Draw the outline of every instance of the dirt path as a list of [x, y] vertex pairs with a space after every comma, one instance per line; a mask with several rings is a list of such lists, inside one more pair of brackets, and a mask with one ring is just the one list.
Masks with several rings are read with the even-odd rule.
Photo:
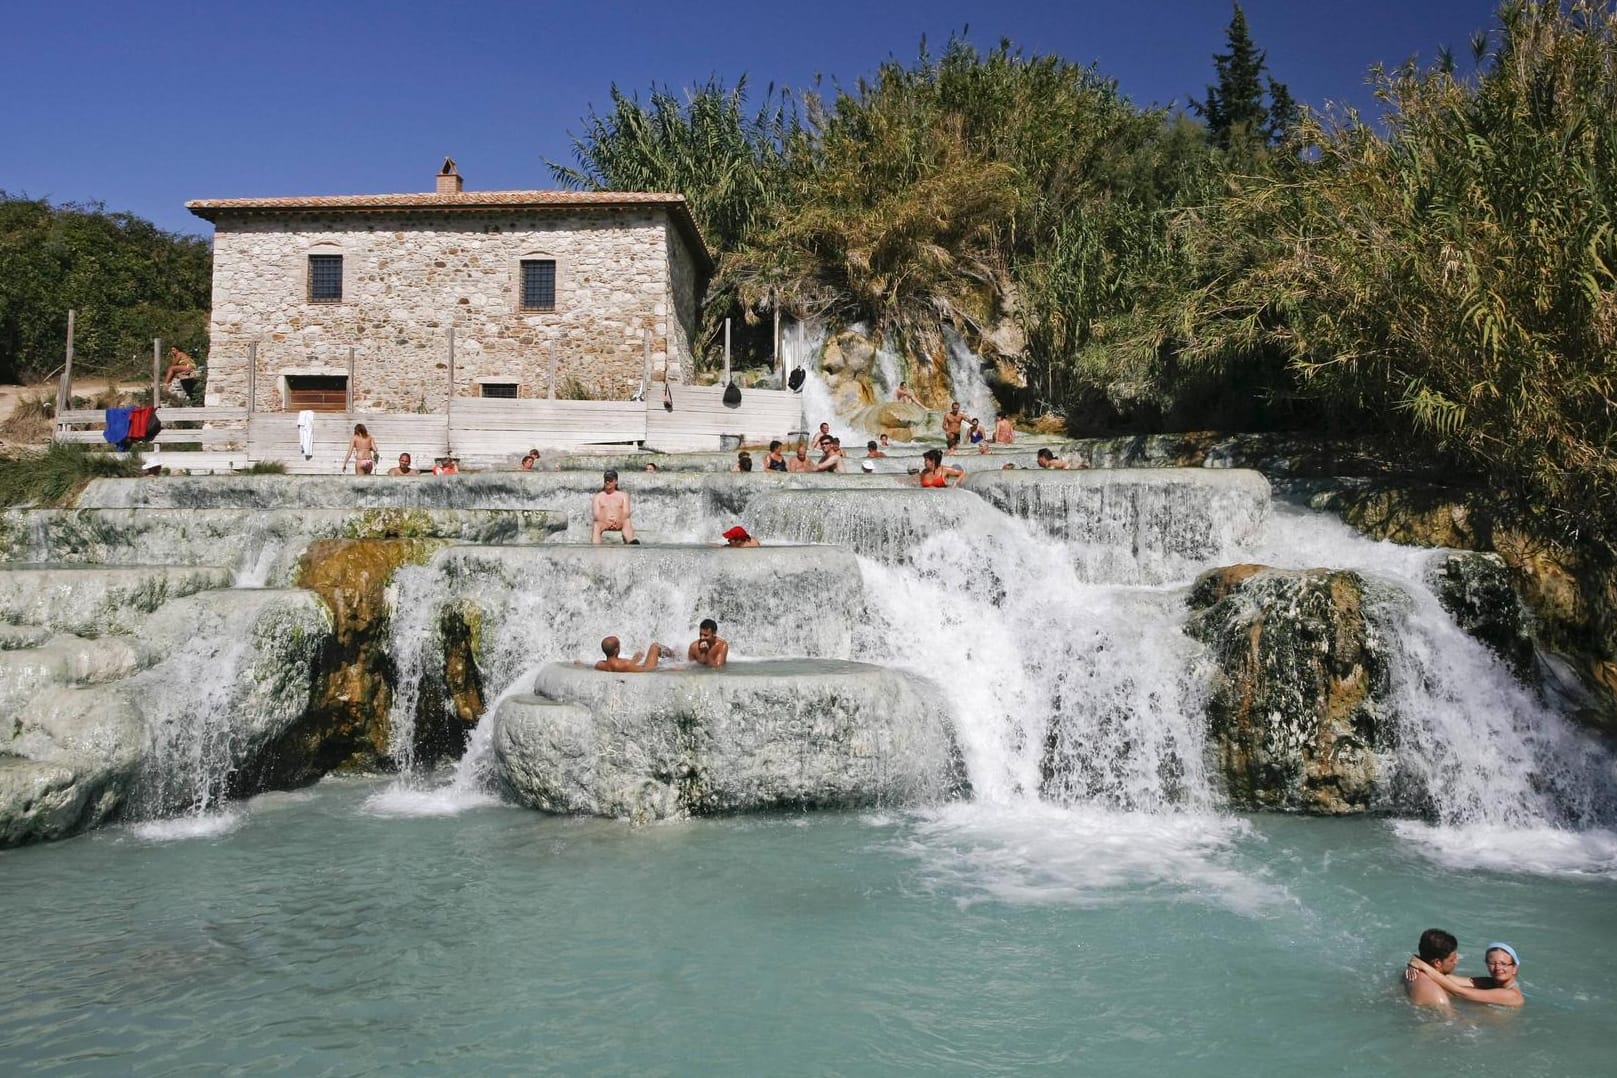
[[[46, 382], [34, 385], [18, 385], [0, 384], [0, 426], [6, 424], [21, 401], [28, 399], [41, 399], [54, 404], [58, 383], [54, 380]], [[88, 397], [104, 392], [109, 388], [109, 380], [102, 378], [88, 378], [74, 380], [73, 391], [75, 396]], [[43, 445], [49, 442], [49, 428], [47, 424], [39, 437], [18, 438], [15, 432], [6, 437], [0, 437], [0, 445], [36, 444]]]

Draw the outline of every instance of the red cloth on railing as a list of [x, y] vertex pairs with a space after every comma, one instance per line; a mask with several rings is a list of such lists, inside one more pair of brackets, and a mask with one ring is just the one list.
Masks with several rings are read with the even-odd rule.
[[148, 406], [134, 408], [130, 409], [128, 438], [133, 441], [143, 441], [153, 435], [152, 427], [155, 416], [155, 408]]

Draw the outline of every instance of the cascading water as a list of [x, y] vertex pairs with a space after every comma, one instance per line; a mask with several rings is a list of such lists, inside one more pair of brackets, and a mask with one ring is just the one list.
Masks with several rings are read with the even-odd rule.
[[980, 420], [987, 430], [991, 431], [998, 409], [994, 396], [983, 376], [981, 358], [973, 353], [960, 336], [952, 330], [944, 329], [944, 337], [948, 355], [948, 366], [954, 399], [961, 403], [963, 414]]
[[796, 323], [783, 332], [782, 351], [788, 370], [802, 370], [805, 376], [800, 391], [802, 399], [804, 420], [812, 436], [822, 422], [830, 424], [830, 432], [850, 447], [863, 443], [864, 435], [847, 424], [840, 415], [833, 395], [822, 373], [821, 360], [826, 338], [825, 328], [816, 324]]
[[[745, 520], [767, 542], [831, 542], [838, 546], [792, 548], [798, 569], [751, 574], [746, 551], [556, 547], [520, 550], [463, 548], [399, 576], [397, 639], [429, 642], [395, 649], [402, 682], [393, 720], [404, 738], [415, 709], [408, 688], [437, 657], [431, 644], [443, 602], [473, 600], [481, 610], [485, 685], [519, 693], [545, 660], [593, 660], [600, 636], [619, 633], [633, 649], [657, 638], [682, 648], [701, 616], [715, 615], [739, 656], [805, 655], [855, 659], [899, 667], [933, 680], [948, 700], [976, 804], [1042, 827], [1052, 803], [1095, 819], [1189, 813], [1228, 839], [1218, 781], [1208, 773], [1200, 646], [1184, 634], [1186, 587], [1199, 569], [1245, 561], [1300, 568], [1322, 565], [1351, 569], [1385, 584], [1390, 598], [1369, 613], [1397, 646], [1393, 659], [1394, 711], [1400, 732], [1388, 782], [1425, 791], [1440, 827], [1538, 828], [1609, 826], [1610, 759], [1516, 684], [1495, 658], [1447, 619], [1425, 579], [1433, 553], [1365, 540], [1319, 514], [1269, 509], [1241, 473], [1188, 471], [1061, 477], [1102, 490], [1105, 509], [1070, 491], [1054, 501], [1017, 503], [997, 474], [982, 476], [985, 493], [879, 489], [853, 482], [807, 490], [759, 489], [745, 506]], [[714, 534], [734, 517], [694, 495], [681, 516], [699, 533]], [[477, 735], [459, 770], [458, 790], [475, 790], [487, 765], [487, 738]], [[1566, 859], [1600, 859], [1583, 844]], [[1411, 824], [1412, 841], [1432, 842]]]

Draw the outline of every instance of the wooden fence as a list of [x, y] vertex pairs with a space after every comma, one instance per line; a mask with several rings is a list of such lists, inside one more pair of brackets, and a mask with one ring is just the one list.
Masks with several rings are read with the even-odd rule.
[[[193, 471], [229, 471], [261, 461], [279, 461], [290, 473], [333, 474], [339, 471], [356, 423], [364, 423], [380, 449], [382, 468], [391, 467], [400, 452], [410, 452], [417, 467], [431, 467], [434, 458], [455, 454], [466, 467], [511, 467], [529, 448], [567, 452], [635, 448], [667, 452], [717, 451], [726, 435], [756, 445], [802, 430], [801, 397], [786, 391], [744, 390], [739, 406], [724, 405], [722, 387], [671, 385], [666, 403], [661, 383], [656, 383], [646, 402], [473, 398], [453, 398], [449, 413], [314, 412], [313, 453], [303, 455], [295, 412], [250, 412], [243, 408], [158, 408], [163, 429], [155, 439], [163, 465]], [[60, 411], [55, 420], [54, 439], [59, 442], [103, 443], [104, 411]], [[180, 445], [195, 446], [195, 451], [162, 452]]]

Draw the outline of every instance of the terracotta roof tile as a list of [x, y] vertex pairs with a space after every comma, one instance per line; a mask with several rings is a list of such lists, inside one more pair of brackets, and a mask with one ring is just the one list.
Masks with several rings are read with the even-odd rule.
[[450, 194], [428, 193], [250, 198], [188, 200], [186, 207], [195, 215], [211, 222], [226, 217], [293, 212], [371, 213], [392, 211], [429, 212], [528, 209], [553, 210], [631, 208], [666, 205], [675, 223], [691, 243], [699, 260], [711, 269], [712, 260], [682, 194], [653, 192], [521, 190], [517, 191], [466, 191]]

